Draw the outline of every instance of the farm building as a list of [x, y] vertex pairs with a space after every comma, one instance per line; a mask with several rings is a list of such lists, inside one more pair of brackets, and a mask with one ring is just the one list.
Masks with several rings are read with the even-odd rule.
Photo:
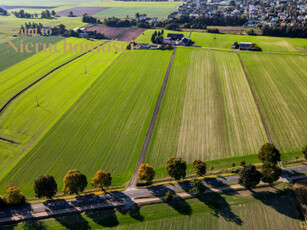
[[240, 50], [250, 50], [252, 43], [250, 42], [240, 42], [239, 47]]
[[182, 34], [176, 34], [169, 33], [167, 34], [167, 38], [168, 38], [172, 40], [180, 40], [185, 36]]
[[182, 46], [186, 46], [190, 40], [190, 38], [188, 37], [184, 37], [184, 35], [182, 34], [168, 34], [166, 38], [165, 36], [163, 39], [163, 44], [176, 45]]

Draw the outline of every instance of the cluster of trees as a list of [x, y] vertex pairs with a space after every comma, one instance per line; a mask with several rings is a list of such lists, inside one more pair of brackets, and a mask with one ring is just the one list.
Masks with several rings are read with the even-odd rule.
[[279, 151], [274, 145], [270, 143], [265, 143], [261, 148], [258, 154], [258, 159], [263, 163], [261, 173], [258, 171], [254, 165], [250, 165], [244, 166], [242, 170], [240, 170], [239, 175], [239, 184], [249, 189], [255, 188], [257, 184], [259, 184], [261, 180], [266, 183], [272, 184], [274, 182], [278, 180], [282, 172], [281, 168], [276, 164], [281, 160]]
[[[64, 194], [79, 194], [84, 191], [88, 184], [87, 177], [83, 173], [78, 170], [69, 170], [66, 174], [64, 178], [64, 186], [63, 190]], [[40, 175], [34, 182], [34, 186], [33, 186], [36, 197], [40, 198], [45, 197], [51, 199], [56, 195], [58, 191], [58, 187], [56, 181], [54, 177], [50, 175]], [[25, 196], [21, 191], [20, 187], [13, 185], [7, 185], [5, 194], [2, 197], [2, 201], [7, 205], [16, 205], [23, 204], [26, 200]], [[112, 179], [111, 174], [106, 171], [102, 170], [98, 170], [92, 180], [91, 183], [92, 186], [101, 190], [104, 191], [111, 185]]]
[[219, 34], [220, 33], [219, 29], [215, 28], [210, 28], [206, 31], [209, 33], [215, 33]]
[[[19, 10], [21, 11], [15, 11], [11, 13], [18, 18], [38, 18], [39, 14], [36, 13], [32, 14], [28, 13], [23, 10]], [[41, 18], [49, 19], [55, 17], [56, 15], [56, 13], [53, 9], [51, 12], [48, 10], [46, 10], [41, 12]]]
[[0, 7], [0, 15], [4, 15], [4, 16], [8, 15], [8, 14], [7, 10], [4, 9]]
[[307, 27], [302, 25], [293, 26], [287, 25], [282, 26], [280, 25], [275, 25], [271, 27], [266, 25], [261, 28], [262, 34], [263, 35], [268, 36], [287, 37], [307, 38]]
[[115, 17], [110, 17], [112, 18], [108, 18], [104, 19], [104, 24], [111, 27], [127, 27], [136, 26], [142, 28], [151, 28], [152, 26], [149, 22], [144, 19], [140, 20], [137, 20], [137, 21], [133, 19], [131, 20], [127, 19], [123, 20], [120, 19]]
[[164, 31], [162, 28], [162, 30], [157, 32], [158, 31], [154, 31], [154, 33], [152, 35], [151, 39], [152, 43], [157, 44], [161, 44], [163, 43], [163, 39]]
[[87, 23], [98, 24], [102, 24], [102, 22], [98, 19], [94, 17], [90, 16], [86, 14], [84, 14], [82, 18], [82, 22]]

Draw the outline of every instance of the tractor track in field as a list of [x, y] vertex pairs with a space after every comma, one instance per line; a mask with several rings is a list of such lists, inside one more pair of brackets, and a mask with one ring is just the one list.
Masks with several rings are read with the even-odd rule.
[[150, 123], [140, 155], [132, 178], [128, 187], [129, 188], [133, 188], [136, 186], [137, 182], [137, 172], [141, 164], [144, 162], [147, 150], [148, 149], [151, 138], [154, 128], [163, 97], [166, 88], [170, 73], [176, 51], [176, 47], [175, 47], [172, 54], [163, 82], [161, 88], [156, 104]]
[[[0, 117], [3, 113], [12, 102], [21, 95], [29, 89], [35, 85], [39, 82], [47, 77], [56, 71], [60, 69], [70, 63], [78, 59], [91, 52], [93, 51], [89, 50], [88, 52], [83, 53], [80, 55], [68, 61], [53, 69], [26, 87], [20, 91], [7, 101], [5, 105], [4, 106], [0, 108]], [[101, 46], [103, 45], [108, 42], [105, 42], [100, 45]], [[96, 47], [93, 49], [95, 50], [98, 48]]]
[[255, 103], [259, 114], [269, 142], [273, 144], [273, 139], [271, 133], [267, 124], [267, 122], [263, 112], [259, 101], [255, 91], [252, 85], [252, 83], [248, 74], [247, 70], [241, 57], [241, 56], [237, 50], [237, 56], [239, 60], [245, 76], [247, 81]]

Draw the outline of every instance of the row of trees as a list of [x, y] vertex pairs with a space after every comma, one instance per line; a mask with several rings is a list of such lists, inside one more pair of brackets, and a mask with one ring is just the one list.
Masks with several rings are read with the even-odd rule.
[[[84, 191], [88, 184], [87, 177], [83, 173], [78, 170], [69, 170], [66, 174], [63, 180], [64, 182], [64, 186], [63, 190], [64, 194], [79, 194]], [[50, 175], [40, 175], [34, 182], [34, 187], [35, 196], [39, 198], [45, 197], [51, 199], [57, 194], [58, 190], [58, 186], [56, 181], [54, 177]], [[2, 197], [3, 201], [8, 205], [16, 205], [24, 203], [26, 199], [24, 195], [21, 191], [20, 187], [13, 185], [7, 185], [5, 194]], [[102, 170], [98, 170], [92, 180], [91, 185], [104, 191], [111, 185], [112, 179], [111, 174], [106, 171]]]
[[[12, 13], [15, 17], [20, 18], [38, 18], [39, 14], [37, 13], [32, 14], [28, 13], [23, 10], [19, 10], [21, 11], [12, 11]], [[50, 11], [48, 10], [46, 10], [41, 12], [41, 18], [49, 19], [56, 16], [56, 12], [54, 10]]]
[[294, 26], [286, 25], [283, 26], [279, 25], [275, 25], [271, 27], [266, 25], [261, 28], [262, 34], [262, 35], [269, 36], [288, 37], [290, 37], [307, 38], [307, 27], [302, 25], [298, 25]]

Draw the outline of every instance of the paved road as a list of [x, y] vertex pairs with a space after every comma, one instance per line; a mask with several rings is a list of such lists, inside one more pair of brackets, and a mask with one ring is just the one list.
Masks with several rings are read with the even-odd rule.
[[[14, 208], [0, 210], [0, 224], [2, 219], [7, 219], [13, 216], [18, 215], [31, 215], [31, 213], [47, 212], [51, 214], [55, 212], [67, 212], [82, 211], [84, 208], [89, 209], [92, 207], [102, 205], [106, 205], [107, 202], [117, 203], [126, 205], [129, 204], [134, 204], [134, 199], [137, 198], [153, 195], [154, 196], [163, 196], [166, 192], [170, 190], [177, 191], [183, 191], [188, 192], [192, 186], [187, 182], [186, 182], [165, 186], [156, 186], [149, 188], [140, 189], [134, 188], [129, 188], [123, 192], [114, 192], [109, 194], [97, 196], [88, 196], [80, 198], [71, 199], [65, 200], [59, 200], [51, 201], [39, 204], [30, 205], [26, 205]], [[238, 180], [238, 176], [228, 176], [230, 177], [211, 178], [207, 179], [203, 182], [206, 186], [210, 186], [215, 187], [215, 190], [219, 190], [219, 186], [223, 190], [227, 189], [227, 187], [232, 188], [228, 184], [236, 183]], [[307, 165], [302, 165], [283, 169], [281, 180], [290, 181], [290, 176], [294, 174], [307, 172]]]

